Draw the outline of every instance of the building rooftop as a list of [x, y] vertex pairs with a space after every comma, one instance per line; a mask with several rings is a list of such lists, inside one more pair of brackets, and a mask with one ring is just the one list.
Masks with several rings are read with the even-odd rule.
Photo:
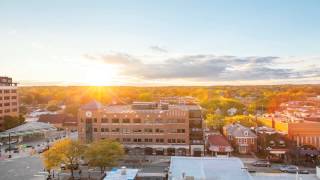
[[114, 168], [110, 171], [106, 172], [106, 178], [105, 176], [104, 180], [134, 180], [137, 175], [138, 171], [138, 169], [134, 169], [120, 168]]
[[77, 119], [74, 117], [70, 116], [66, 114], [43, 114], [45, 115], [40, 115], [38, 122], [41, 122], [53, 124], [60, 124], [64, 123], [71, 124], [77, 123]]
[[169, 173], [169, 179], [176, 180], [183, 180], [183, 175], [188, 178], [192, 179], [192, 176], [196, 180], [204, 180], [209, 179], [216, 180], [214, 179], [221, 180], [252, 180], [251, 176], [245, 168], [242, 162], [239, 158], [226, 158], [204, 157], [180, 157], [174, 156], [176, 157], [171, 157], [171, 161]]
[[12, 136], [17, 135], [25, 135], [29, 134], [38, 133], [49, 131], [53, 131], [58, 130], [52, 125], [47, 123], [41, 122], [28, 122], [26, 123], [21, 125], [5, 131], [0, 133], [0, 136], [3, 137], [7, 137], [9, 134], [9, 132]]
[[81, 105], [81, 109], [86, 110], [95, 110], [100, 109], [104, 106], [99, 102], [94, 100], [90, 102], [82, 106]]
[[228, 134], [233, 136], [236, 137], [257, 137], [255, 133], [253, 133], [250, 129], [246, 127], [241, 125], [241, 124], [236, 123], [234, 124], [230, 124], [226, 126], [226, 129]]

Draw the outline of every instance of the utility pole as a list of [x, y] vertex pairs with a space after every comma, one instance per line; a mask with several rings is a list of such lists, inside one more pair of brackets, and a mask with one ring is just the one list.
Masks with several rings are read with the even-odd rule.
[[11, 132], [9, 132], [9, 149], [8, 147], [9, 152], [9, 156], [7, 157], [11, 158]]

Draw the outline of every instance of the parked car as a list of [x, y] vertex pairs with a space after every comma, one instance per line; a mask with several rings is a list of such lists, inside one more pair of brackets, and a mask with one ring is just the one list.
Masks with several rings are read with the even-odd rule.
[[42, 153], [48, 150], [49, 149], [46, 145], [46, 147], [40, 147], [37, 151], [38, 153]]
[[280, 168], [280, 171], [288, 173], [295, 173], [299, 172], [299, 168], [297, 166], [291, 165], [287, 165], [289, 166], [284, 166]]
[[254, 162], [253, 161], [252, 165], [258, 167], [271, 167], [271, 163], [267, 160], [258, 160]]

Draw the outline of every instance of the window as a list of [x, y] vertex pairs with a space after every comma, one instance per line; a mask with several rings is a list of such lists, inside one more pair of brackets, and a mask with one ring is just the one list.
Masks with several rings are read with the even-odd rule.
[[10, 111], [10, 109], [5, 109], [4, 111], [5, 113], [9, 113]]
[[147, 142], [151, 142], [154, 141], [150, 138], [145, 138], [144, 141]]
[[176, 140], [174, 139], [168, 139], [168, 143], [176, 143]]
[[143, 131], [140, 129], [134, 129], [133, 132], [136, 133], [141, 133]]
[[159, 143], [163, 143], [164, 141], [164, 139], [160, 138], [161, 139], [156, 139], [156, 142]]
[[17, 108], [15, 108], [11, 110], [14, 112], [17, 112]]
[[185, 129], [177, 129], [177, 133], [185, 133]]
[[94, 132], [97, 132], [97, 128], [94, 128]]
[[177, 139], [177, 143], [185, 143], [185, 140], [183, 139]]
[[4, 100], [10, 100], [10, 96], [6, 96], [5, 95]]
[[4, 103], [4, 106], [10, 106], [10, 103]]
[[123, 142], [131, 142], [131, 139], [129, 138], [123, 138]]
[[101, 128], [101, 132], [109, 132], [109, 129], [107, 128]]
[[17, 97], [16, 96], [12, 96], [11, 99], [17, 99]]
[[126, 128], [125, 127], [122, 131], [124, 132], [122, 133], [129, 134], [130, 132], [130, 130]]
[[15, 90], [11, 90], [11, 93], [16, 93], [18, 91]]
[[10, 91], [8, 90], [4, 90], [4, 93], [10, 93]]
[[141, 142], [141, 139], [139, 138], [134, 138], [134, 142]]
[[1, 95], [0, 98], [1, 101], [3, 99]]
[[154, 131], [158, 133], [163, 133], [165, 131], [162, 129], [158, 129], [158, 128]]
[[130, 123], [130, 119], [126, 118], [121, 121], [124, 123]]
[[0, 103], [0, 107], [2, 107], [2, 103]]
[[94, 118], [94, 123], [97, 123], [97, 118]]
[[119, 123], [119, 119], [115, 118], [113, 120], [112, 118], [112, 123]]
[[134, 121], [132, 122], [137, 123], [141, 123], [141, 119], [137, 118], [136, 118], [132, 120]]
[[101, 122], [104, 123], [108, 123], [108, 118], [105, 118], [105, 117], [101, 119]]
[[115, 128], [111, 130], [113, 131], [111, 132], [120, 132], [120, 128]]
[[15, 106], [17, 105], [17, 102], [12, 102], [12, 105]]
[[148, 133], [152, 133], [154, 131], [150, 128], [146, 128], [145, 130], [144, 128], [144, 132]]

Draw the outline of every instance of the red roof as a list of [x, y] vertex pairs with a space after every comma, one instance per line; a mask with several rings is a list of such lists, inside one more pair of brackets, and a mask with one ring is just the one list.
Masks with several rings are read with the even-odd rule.
[[208, 143], [212, 146], [231, 146], [230, 144], [224, 136], [220, 135], [209, 135], [208, 138]]
[[69, 115], [63, 114], [48, 114], [44, 115], [41, 115], [39, 118], [38, 122], [43, 122], [53, 124], [58, 124], [62, 123], [67, 125], [68, 124], [73, 124], [77, 125], [77, 120], [76, 118]]

